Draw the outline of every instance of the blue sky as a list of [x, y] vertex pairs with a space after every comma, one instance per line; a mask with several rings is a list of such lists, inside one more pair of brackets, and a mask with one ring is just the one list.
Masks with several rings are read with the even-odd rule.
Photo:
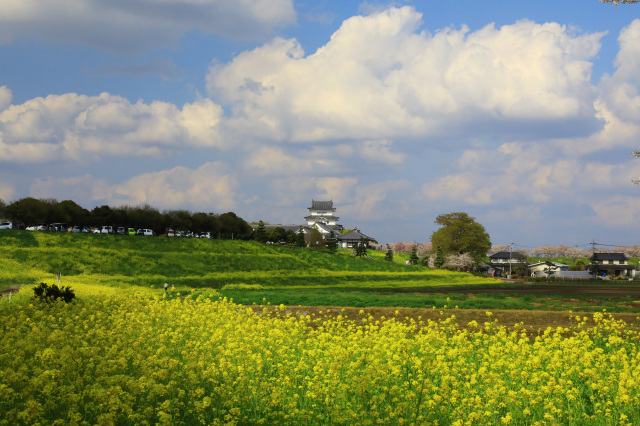
[[640, 161], [629, 154], [640, 146], [640, 6], [603, 4], [596, 0], [544, 1], [436, 1], [360, 2], [261, 0], [116, 0], [109, 2], [28, 0], [8, 3], [0, 11], [0, 198], [7, 202], [27, 196], [73, 200], [90, 209], [98, 205], [149, 204], [164, 209], [223, 212], [233, 211], [249, 221], [300, 224], [312, 199], [333, 199], [344, 227], [357, 227], [382, 242], [429, 240], [437, 214], [465, 211], [483, 224], [496, 244], [513, 242], [522, 248], [546, 244], [585, 245], [593, 239], [604, 244], [639, 245], [640, 188], [630, 182], [640, 175]]

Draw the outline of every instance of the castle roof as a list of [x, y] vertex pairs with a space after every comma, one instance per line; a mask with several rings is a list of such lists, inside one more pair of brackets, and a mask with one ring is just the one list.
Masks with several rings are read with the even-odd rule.
[[324, 210], [333, 211], [337, 210], [333, 207], [333, 202], [332, 200], [326, 201], [317, 201], [312, 199], [312, 204], [310, 208], [307, 209], [312, 210]]

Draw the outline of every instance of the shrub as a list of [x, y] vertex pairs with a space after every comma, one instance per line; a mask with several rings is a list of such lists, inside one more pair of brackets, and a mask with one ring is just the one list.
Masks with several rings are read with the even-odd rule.
[[41, 282], [38, 286], [34, 288], [35, 298], [41, 300], [49, 301], [53, 300], [62, 299], [67, 303], [71, 302], [75, 297], [74, 291], [68, 285], [67, 287], [54, 285], [49, 286], [45, 283]]

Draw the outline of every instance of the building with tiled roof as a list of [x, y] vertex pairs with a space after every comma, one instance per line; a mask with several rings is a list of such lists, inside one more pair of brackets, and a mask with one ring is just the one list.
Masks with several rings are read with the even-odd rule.
[[[349, 247], [353, 247], [359, 242], [364, 240], [367, 245], [375, 241], [375, 239], [363, 234], [356, 228], [343, 236], [344, 227], [337, 223], [339, 217], [334, 214], [336, 210], [332, 200], [326, 201], [318, 201], [312, 199], [311, 207], [308, 208], [309, 214], [304, 218], [308, 223], [305, 225], [265, 225], [265, 229], [274, 228], [282, 228], [286, 231], [292, 231], [297, 233], [301, 227], [306, 236], [314, 229], [318, 230], [326, 241], [329, 238], [332, 232], [341, 247], [345, 248]], [[259, 226], [253, 223], [252, 227], [255, 229]]]
[[316, 224], [316, 223], [320, 223], [331, 226], [335, 226], [340, 217], [335, 216], [334, 213], [336, 209], [333, 205], [333, 200], [325, 201], [320, 201], [312, 200], [312, 205], [308, 208], [309, 212], [309, 215], [305, 217], [308, 226], [312, 226]]
[[635, 277], [636, 269], [634, 265], [628, 265], [628, 259], [624, 253], [594, 253], [590, 258], [591, 263], [598, 266], [599, 275], [606, 275], [615, 277], [620, 276]]

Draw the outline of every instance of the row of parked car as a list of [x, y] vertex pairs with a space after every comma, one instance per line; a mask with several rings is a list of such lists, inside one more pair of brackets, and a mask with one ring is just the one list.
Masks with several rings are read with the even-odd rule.
[[[102, 226], [101, 228], [93, 228], [86, 226], [69, 226], [64, 223], [53, 223], [51, 224], [43, 224], [27, 227], [26, 230], [31, 231], [51, 231], [66, 232], [83, 233], [106, 234], [133, 235], [151, 236], [156, 235], [152, 229], [137, 229], [125, 227]], [[189, 231], [179, 231], [167, 228], [166, 235], [170, 237], [201, 238], [213, 238], [209, 232], [198, 233]], [[12, 229], [13, 227], [11, 222], [0, 222], [0, 229]]]
[[111, 234], [128, 235], [133, 236], [135, 235], [152, 236], [156, 234], [150, 229], [139, 229], [135, 230], [134, 228], [120, 227], [115, 228], [112, 226], [103, 226], [101, 230], [97, 229], [93, 231], [94, 233]]
[[210, 233], [208, 232], [199, 233], [188, 231], [175, 231], [172, 229], [168, 229], [166, 235], [169, 237], [174, 237], [197, 238], [212, 238]]
[[[54, 223], [52, 224], [43, 224], [27, 227], [26, 230], [31, 231], [49, 231], [66, 232], [83, 233], [106, 234], [135, 235], [152, 236], [156, 234], [150, 229], [138, 229], [122, 227], [104, 226], [100, 228], [93, 228], [86, 226], [69, 226], [64, 223]], [[7, 227], [0, 227], [0, 229], [12, 229], [11, 223], [6, 221]], [[4, 221], [1, 225], [5, 225]]]

